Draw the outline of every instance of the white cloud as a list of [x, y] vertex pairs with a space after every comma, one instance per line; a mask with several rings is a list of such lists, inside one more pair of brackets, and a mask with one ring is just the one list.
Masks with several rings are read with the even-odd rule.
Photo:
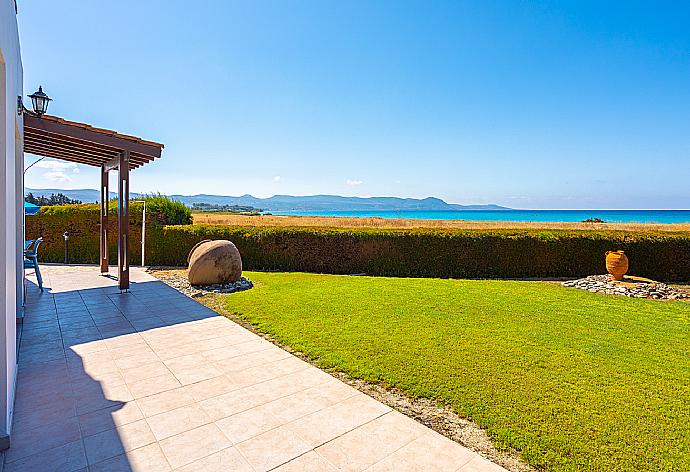
[[52, 182], [60, 183], [71, 182], [72, 178], [63, 171], [52, 171], [41, 174], [45, 179]]
[[361, 180], [354, 180], [348, 179], [347, 181], [346, 179], [346, 184], [350, 186], [357, 186], [363, 184], [363, 181]]
[[35, 167], [45, 169], [49, 171], [43, 173], [42, 177], [51, 182], [60, 183], [71, 182], [72, 178], [66, 173], [70, 171], [74, 174], [80, 173], [80, 169], [76, 163], [66, 162], [50, 159], [46, 159], [36, 162]]
[[273, 181], [277, 182], [281, 180], [281, 176], [277, 175], [273, 177]]
[[35, 166], [41, 168], [49, 169], [54, 171], [63, 170], [73, 169], [77, 168], [77, 164], [70, 162], [64, 162], [50, 159], [46, 159], [36, 163]]

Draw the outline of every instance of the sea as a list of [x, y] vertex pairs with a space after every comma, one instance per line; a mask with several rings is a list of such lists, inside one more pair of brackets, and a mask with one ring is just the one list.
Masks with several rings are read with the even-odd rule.
[[476, 210], [454, 211], [381, 211], [358, 210], [354, 211], [270, 211], [276, 215], [312, 216], [358, 217], [365, 218], [373, 217], [388, 218], [398, 218], [428, 220], [461, 220], [484, 221], [523, 222], [580, 222], [592, 218], [598, 218], [607, 223], [690, 223], [690, 210], [527, 210], [512, 209], [508, 210], [488, 211]]

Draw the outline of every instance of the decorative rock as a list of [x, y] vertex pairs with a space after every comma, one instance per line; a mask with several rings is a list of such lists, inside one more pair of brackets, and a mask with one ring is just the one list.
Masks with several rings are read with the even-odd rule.
[[225, 240], [218, 240], [214, 241], [206, 241], [194, 247], [190, 253], [189, 258], [189, 269], [188, 278], [191, 285], [204, 285], [225, 284], [238, 281], [242, 273], [242, 263], [240, 253], [232, 242]]
[[601, 293], [613, 295], [626, 296], [630, 298], [645, 298], [659, 300], [673, 300], [690, 298], [690, 294], [686, 292], [674, 288], [662, 283], [636, 277], [626, 277], [624, 282], [616, 281], [612, 275], [607, 274], [605, 275], [594, 275], [579, 279], [562, 282], [562, 286], [576, 288], [586, 290], [593, 293]]

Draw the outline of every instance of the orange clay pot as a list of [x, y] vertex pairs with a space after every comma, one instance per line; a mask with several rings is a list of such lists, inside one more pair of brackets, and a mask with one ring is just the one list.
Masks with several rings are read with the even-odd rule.
[[623, 280], [624, 275], [627, 273], [629, 265], [628, 264], [628, 259], [624, 252], [625, 251], [608, 251], [606, 254], [606, 268], [609, 273], [613, 276], [614, 280], [618, 281]]

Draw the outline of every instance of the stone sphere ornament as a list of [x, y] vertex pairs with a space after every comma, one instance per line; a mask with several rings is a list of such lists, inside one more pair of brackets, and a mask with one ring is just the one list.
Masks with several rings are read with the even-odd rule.
[[203, 285], [224, 284], [237, 281], [241, 278], [242, 270], [242, 263], [240, 253], [236, 247], [232, 242], [225, 240], [211, 240], [199, 243], [191, 250], [188, 258], [189, 262], [188, 279], [191, 285]]

